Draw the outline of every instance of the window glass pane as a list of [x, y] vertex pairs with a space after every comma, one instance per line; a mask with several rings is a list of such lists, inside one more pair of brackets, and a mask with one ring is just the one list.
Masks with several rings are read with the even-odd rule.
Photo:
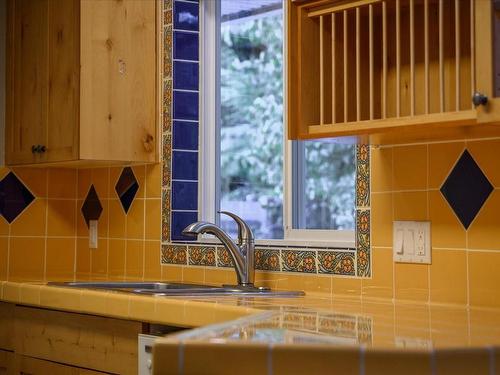
[[302, 206], [297, 213], [301, 216], [298, 227], [302, 229], [354, 230], [355, 204], [355, 146], [335, 143], [327, 139], [301, 142], [302, 146], [299, 156], [304, 158], [302, 172], [297, 175], [303, 182], [297, 184], [301, 189], [297, 204]]
[[[220, 106], [219, 110], [220, 122], [219, 204], [221, 210], [232, 211], [246, 220], [251, 226], [257, 238], [283, 238], [283, 63], [283, 17], [281, 0], [221, 0], [220, 31]], [[220, 216], [220, 225], [231, 234], [236, 236], [236, 228], [228, 217]]]

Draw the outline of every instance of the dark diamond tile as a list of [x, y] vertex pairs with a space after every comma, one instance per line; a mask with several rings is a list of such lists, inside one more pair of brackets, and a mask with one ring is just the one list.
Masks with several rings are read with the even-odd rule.
[[182, 234], [183, 229], [192, 223], [198, 220], [198, 212], [181, 212], [173, 211], [172, 214], [172, 223], [171, 234], [172, 232], [171, 239], [173, 240], [192, 241], [196, 240], [196, 237], [184, 236]]
[[124, 210], [127, 213], [139, 188], [138, 182], [131, 168], [129, 167], [125, 167], [122, 172], [116, 184], [115, 189]]
[[192, 3], [182, 2], [176, 1], [174, 5], [174, 28], [177, 29], [189, 30], [194, 31], [198, 31], [199, 25], [199, 8], [198, 4]]
[[198, 123], [193, 122], [179, 121], [173, 121], [173, 149], [192, 150], [198, 150], [198, 141], [199, 137], [198, 132]]
[[35, 198], [31, 192], [26, 187], [17, 177], [13, 172], [9, 172], [0, 183], [0, 212], [6, 220], [10, 223], [24, 211], [24, 210]]
[[467, 150], [465, 150], [441, 188], [441, 192], [465, 228], [468, 228], [493, 190], [493, 186], [489, 181], [475, 161]]
[[93, 185], [91, 185], [90, 189], [84, 202], [81, 209], [82, 214], [88, 227], [89, 227], [89, 220], [98, 220], [103, 210], [103, 209], [96, 191]]

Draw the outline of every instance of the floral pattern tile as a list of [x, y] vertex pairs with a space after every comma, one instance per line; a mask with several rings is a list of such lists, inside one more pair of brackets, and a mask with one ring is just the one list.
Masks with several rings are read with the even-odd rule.
[[162, 264], [176, 264], [187, 265], [187, 246], [171, 245], [162, 245], [162, 251], [161, 258]]
[[216, 251], [215, 247], [203, 246], [189, 246], [188, 250], [189, 258], [189, 265], [204, 266], [216, 266]]
[[217, 250], [217, 266], [220, 267], [234, 267], [234, 263], [232, 257], [227, 249], [226, 249], [222, 247], [218, 247]]
[[358, 145], [356, 149], [356, 207], [368, 207], [370, 204], [370, 173], [369, 169], [370, 163], [370, 147], [367, 145]]
[[282, 271], [291, 272], [316, 273], [316, 251], [306, 251], [290, 250], [286, 250], [282, 250]]
[[356, 235], [357, 261], [357, 266], [358, 270], [357, 275], [369, 277], [371, 273], [370, 260], [370, 209], [358, 209], [356, 212], [356, 228], [357, 226]]
[[355, 252], [337, 251], [326, 251], [318, 250], [318, 272], [322, 274], [331, 274], [353, 276], [355, 273]]
[[258, 270], [276, 271], [280, 271], [280, 257], [279, 250], [275, 249], [256, 249], [255, 254], [255, 268]]

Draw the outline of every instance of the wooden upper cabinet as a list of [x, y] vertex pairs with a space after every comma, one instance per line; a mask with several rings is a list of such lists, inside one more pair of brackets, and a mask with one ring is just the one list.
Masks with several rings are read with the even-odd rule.
[[[297, 1], [287, 0], [287, 46], [288, 122], [290, 139], [303, 139], [327, 137], [344, 137], [375, 144], [500, 135], [500, 0], [315, 0]], [[476, 105], [472, 101], [475, 93]]]
[[99, 0], [8, 0], [6, 161], [8, 165], [55, 163], [66, 165], [92, 165], [98, 163], [154, 162], [158, 160], [157, 133], [159, 111], [158, 88], [159, 73], [158, 50], [159, 36], [157, 23], [159, 2], [154, 0]]

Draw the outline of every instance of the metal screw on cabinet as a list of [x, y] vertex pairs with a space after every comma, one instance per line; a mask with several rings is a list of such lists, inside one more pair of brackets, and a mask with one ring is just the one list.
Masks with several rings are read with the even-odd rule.
[[488, 102], [488, 97], [485, 95], [479, 92], [476, 92], [473, 94], [472, 101], [475, 107], [477, 107], [481, 105], [486, 105]]

